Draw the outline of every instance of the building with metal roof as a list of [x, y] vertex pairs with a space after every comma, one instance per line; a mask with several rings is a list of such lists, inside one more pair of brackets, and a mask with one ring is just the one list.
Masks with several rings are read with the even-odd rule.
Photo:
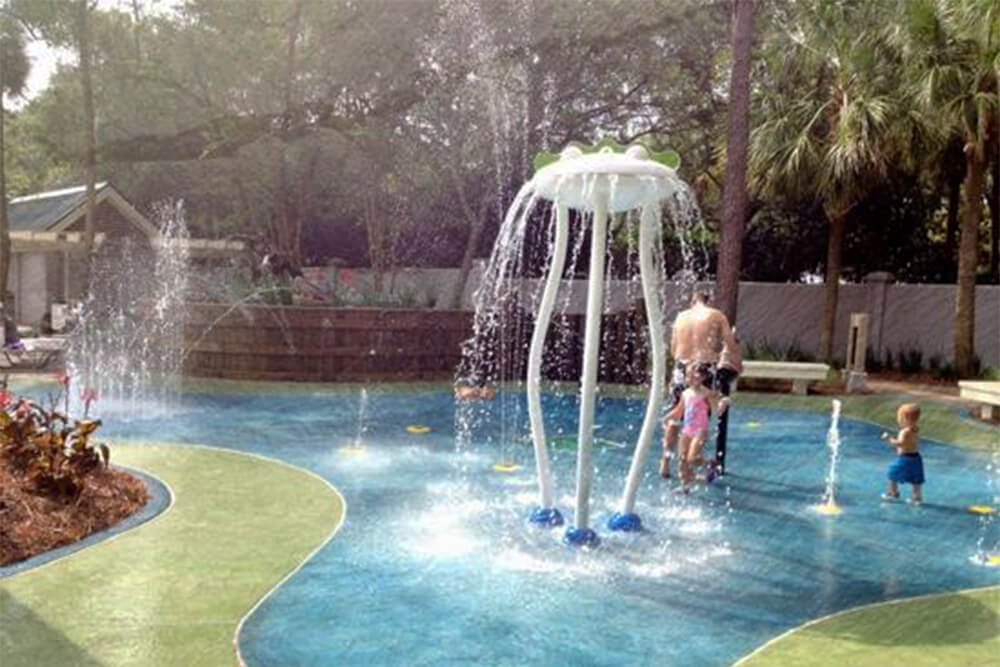
[[[37, 324], [49, 312], [53, 303], [73, 303], [86, 292], [86, 264], [84, 235], [87, 201], [85, 185], [14, 198], [8, 204], [8, 214], [11, 242], [11, 264], [7, 290], [13, 295], [14, 315], [18, 323]], [[109, 182], [96, 183], [95, 246], [118, 242], [130, 237], [140, 247], [148, 247], [152, 251], [160, 242], [160, 233], [156, 226], [140, 212]], [[192, 257], [220, 256], [241, 251], [244, 245], [239, 242], [199, 239], [185, 239]]]

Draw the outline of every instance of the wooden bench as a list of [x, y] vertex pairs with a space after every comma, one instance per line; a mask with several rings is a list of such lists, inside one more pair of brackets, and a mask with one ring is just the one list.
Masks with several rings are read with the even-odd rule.
[[820, 381], [826, 379], [830, 369], [828, 365], [823, 363], [791, 362], [779, 361], [744, 361], [741, 378], [750, 378], [792, 380], [792, 393], [806, 395], [809, 381]]
[[982, 407], [982, 418], [988, 420], [1000, 418], [1000, 381], [959, 381], [960, 397], [980, 403]]

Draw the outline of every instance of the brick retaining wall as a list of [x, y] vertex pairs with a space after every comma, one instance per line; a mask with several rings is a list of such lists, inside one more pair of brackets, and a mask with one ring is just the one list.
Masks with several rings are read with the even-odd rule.
[[236, 308], [220, 304], [190, 304], [185, 334], [187, 353], [183, 372], [192, 376], [256, 380], [349, 381], [421, 380], [452, 377], [461, 357], [461, 343], [468, 335], [472, 313], [456, 311], [423, 311], [358, 308], [282, 307], [255, 305]]

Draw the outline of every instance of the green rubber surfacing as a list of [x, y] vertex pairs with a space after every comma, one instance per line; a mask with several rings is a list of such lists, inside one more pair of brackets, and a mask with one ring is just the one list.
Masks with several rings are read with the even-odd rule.
[[346, 509], [343, 499], [333, 487], [313, 474], [279, 462], [227, 450], [178, 445], [146, 444], [117, 444], [112, 451], [113, 460], [150, 472], [172, 488], [175, 503], [162, 515], [128, 532], [37, 569], [0, 581], [0, 654], [3, 667], [54, 665], [235, 665], [234, 633], [244, 614], [340, 527]]
[[886, 664], [951, 666], [1000, 664], [1000, 586], [957, 593], [949, 593], [877, 604], [843, 612], [802, 626], [766, 644], [737, 663], [741, 667], [769, 665], [795, 666], [848, 665], [879, 665]]

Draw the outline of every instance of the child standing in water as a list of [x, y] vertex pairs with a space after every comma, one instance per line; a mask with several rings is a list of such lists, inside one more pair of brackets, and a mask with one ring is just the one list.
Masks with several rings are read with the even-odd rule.
[[694, 477], [695, 467], [704, 463], [702, 451], [709, 432], [709, 415], [713, 410], [720, 415], [724, 413], [728, 405], [728, 399], [717, 395], [708, 388], [712, 380], [712, 368], [710, 364], [699, 364], [688, 367], [687, 374], [688, 388], [684, 390], [679, 401], [667, 417], [676, 421], [683, 416], [683, 424], [678, 444], [678, 454], [681, 460], [681, 469], [682, 489], [687, 492]]
[[493, 387], [485, 385], [459, 385], [455, 387], [455, 397], [459, 400], [485, 400], [490, 401], [495, 398], [495, 391]]
[[886, 500], [895, 501], [900, 500], [899, 483], [908, 483], [912, 485], [911, 504], [920, 505], [922, 501], [921, 487], [925, 480], [922, 460], [918, 448], [918, 422], [920, 414], [919, 404], [911, 403], [900, 405], [897, 412], [897, 422], [900, 427], [898, 435], [894, 438], [888, 433], [882, 433], [881, 438], [896, 448], [898, 456], [888, 469], [888, 483], [887, 490], [881, 497]]

